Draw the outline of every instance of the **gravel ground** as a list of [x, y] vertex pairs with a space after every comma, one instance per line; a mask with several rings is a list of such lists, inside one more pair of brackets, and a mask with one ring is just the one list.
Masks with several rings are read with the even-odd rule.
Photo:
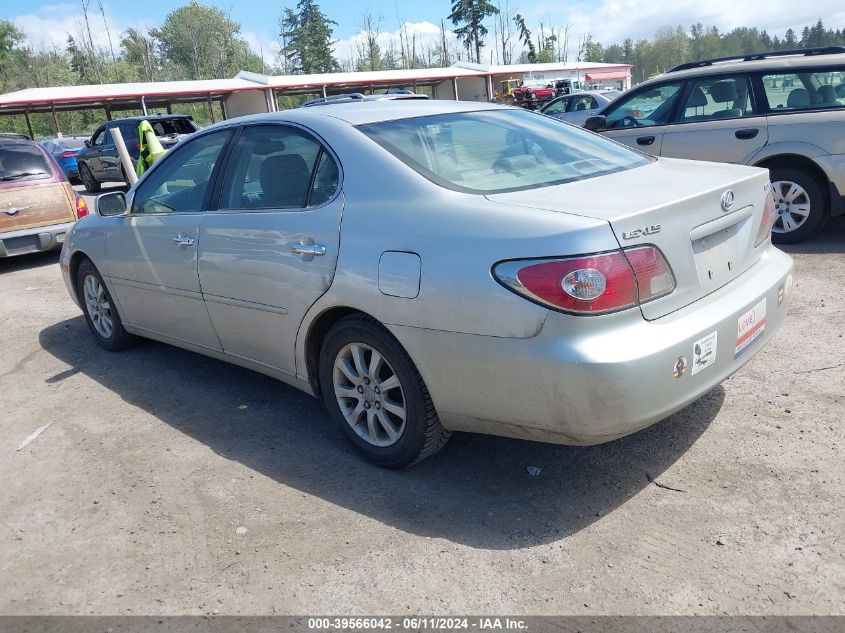
[[[775, 341], [740, 372], [693, 405], [648, 430], [603, 446], [577, 448], [457, 434], [439, 456], [404, 472], [385, 472], [358, 459], [331, 428], [320, 402], [264, 376], [154, 342], [117, 355], [98, 348], [61, 282], [55, 253], [0, 261], [0, 342], [0, 478], [5, 483], [0, 505], [0, 614], [426, 614], [495, 613], [538, 614], [844, 614], [845, 566], [843, 559], [843, 413], [845, 409], [845, 221], [831, 222], [823, 238], [790, 250], [796, 259], [796, 289], [786, 324]], [[20, 442], [45, 425], [50, 425], [23, 449]], [[527, 474], [529, 465], [542, 469], [538, 477]]]

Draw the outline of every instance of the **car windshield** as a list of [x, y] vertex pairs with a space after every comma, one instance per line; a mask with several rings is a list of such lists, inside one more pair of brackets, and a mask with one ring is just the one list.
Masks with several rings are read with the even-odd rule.
[[0, 147], [0, 182], [49, 178], [52, 174], [45, 155], [36, 147], [22, 144], [16, 144]]
[[650, 163], [652, 159], [594, 134], [548, 117], [517, 109], [435, 115], [362, 125], [357, 128], [425, 177], [441, 186], [458, 191], [483, 194], [507, 192], [549, 186], [629, 169]]

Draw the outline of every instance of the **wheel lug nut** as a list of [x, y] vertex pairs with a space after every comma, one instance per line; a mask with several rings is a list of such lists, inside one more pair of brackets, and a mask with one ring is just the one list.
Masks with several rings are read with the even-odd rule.
[[380, 390], [378, 386], [377, 385], [374, 389], [375, 393], [380, 393]]
[[368, 409], [371, 407], [370, 403], [368, 402], [365, 403], [365, 408]]
[[371, 383], [370, 379], [365, 377], [364, 380], [365, 384], [368, 385]]
[[357, 388], [357, 390], [359, 393], [363, 393], [363, 388], [360, 384]]
[[375, 404], [375, 407], [378, 409], [382, 408], [381, 407], [381, 403], [377, 401]]

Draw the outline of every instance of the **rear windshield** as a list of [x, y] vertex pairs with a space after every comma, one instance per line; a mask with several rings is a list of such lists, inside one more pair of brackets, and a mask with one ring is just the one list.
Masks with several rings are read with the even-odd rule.
[[549, 186], [629, 169], [649, 163], [652, 159], [594, 134], [548, 117], [522, 110], [505, 110], [469, 112], [427, 116], [362, 125], [357, 128], [428, 179], [446, 188], [471, 193], [490, 194]]
[[0, 146], [0, 182], [4, 182], [52, 178], [52, 171], [44, 154], [36, 147], [23, 144]]
[[85, 137], [65, 137], [56, 140], [59, 146], [65, 149], [78, 149], [84, 146]]
[[165, 136], [173, 134], [190, 134], [197, 130], [191, 121], [183, 118], [177, 119], [169, 119], [152, 121], [151, 124], [157, 136]]

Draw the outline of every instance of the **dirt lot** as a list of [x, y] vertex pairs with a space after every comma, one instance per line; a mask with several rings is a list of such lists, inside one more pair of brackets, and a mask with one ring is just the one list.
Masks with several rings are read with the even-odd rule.
[[[439, 456], [404, 472], [381, 471], [357, 458], [331, 428], [319, 401], [260, 375], [154, 342], [117, 355], [98, 349], [62, 283], [54, 254], [0, 261], [0, 400], [0, 478], [5, 484], [0, 503], [0, 614], [510, 613], [515, 614], [842, 614], [845, 591], [843, 416], [845, 412], [845, 221], [829, 224], [826, 237], [793, 251], [797, 284], [788, 319], [778, 338], [743, 370], [695, 404], [644, 432], [604, 446], [575, 448], [458, 434]], [[23, 449], [16, 450], [26, 437], [48, 423], [49, 427]], [[528, 465], [543, 469], [537, 478], [526, 474]]]

